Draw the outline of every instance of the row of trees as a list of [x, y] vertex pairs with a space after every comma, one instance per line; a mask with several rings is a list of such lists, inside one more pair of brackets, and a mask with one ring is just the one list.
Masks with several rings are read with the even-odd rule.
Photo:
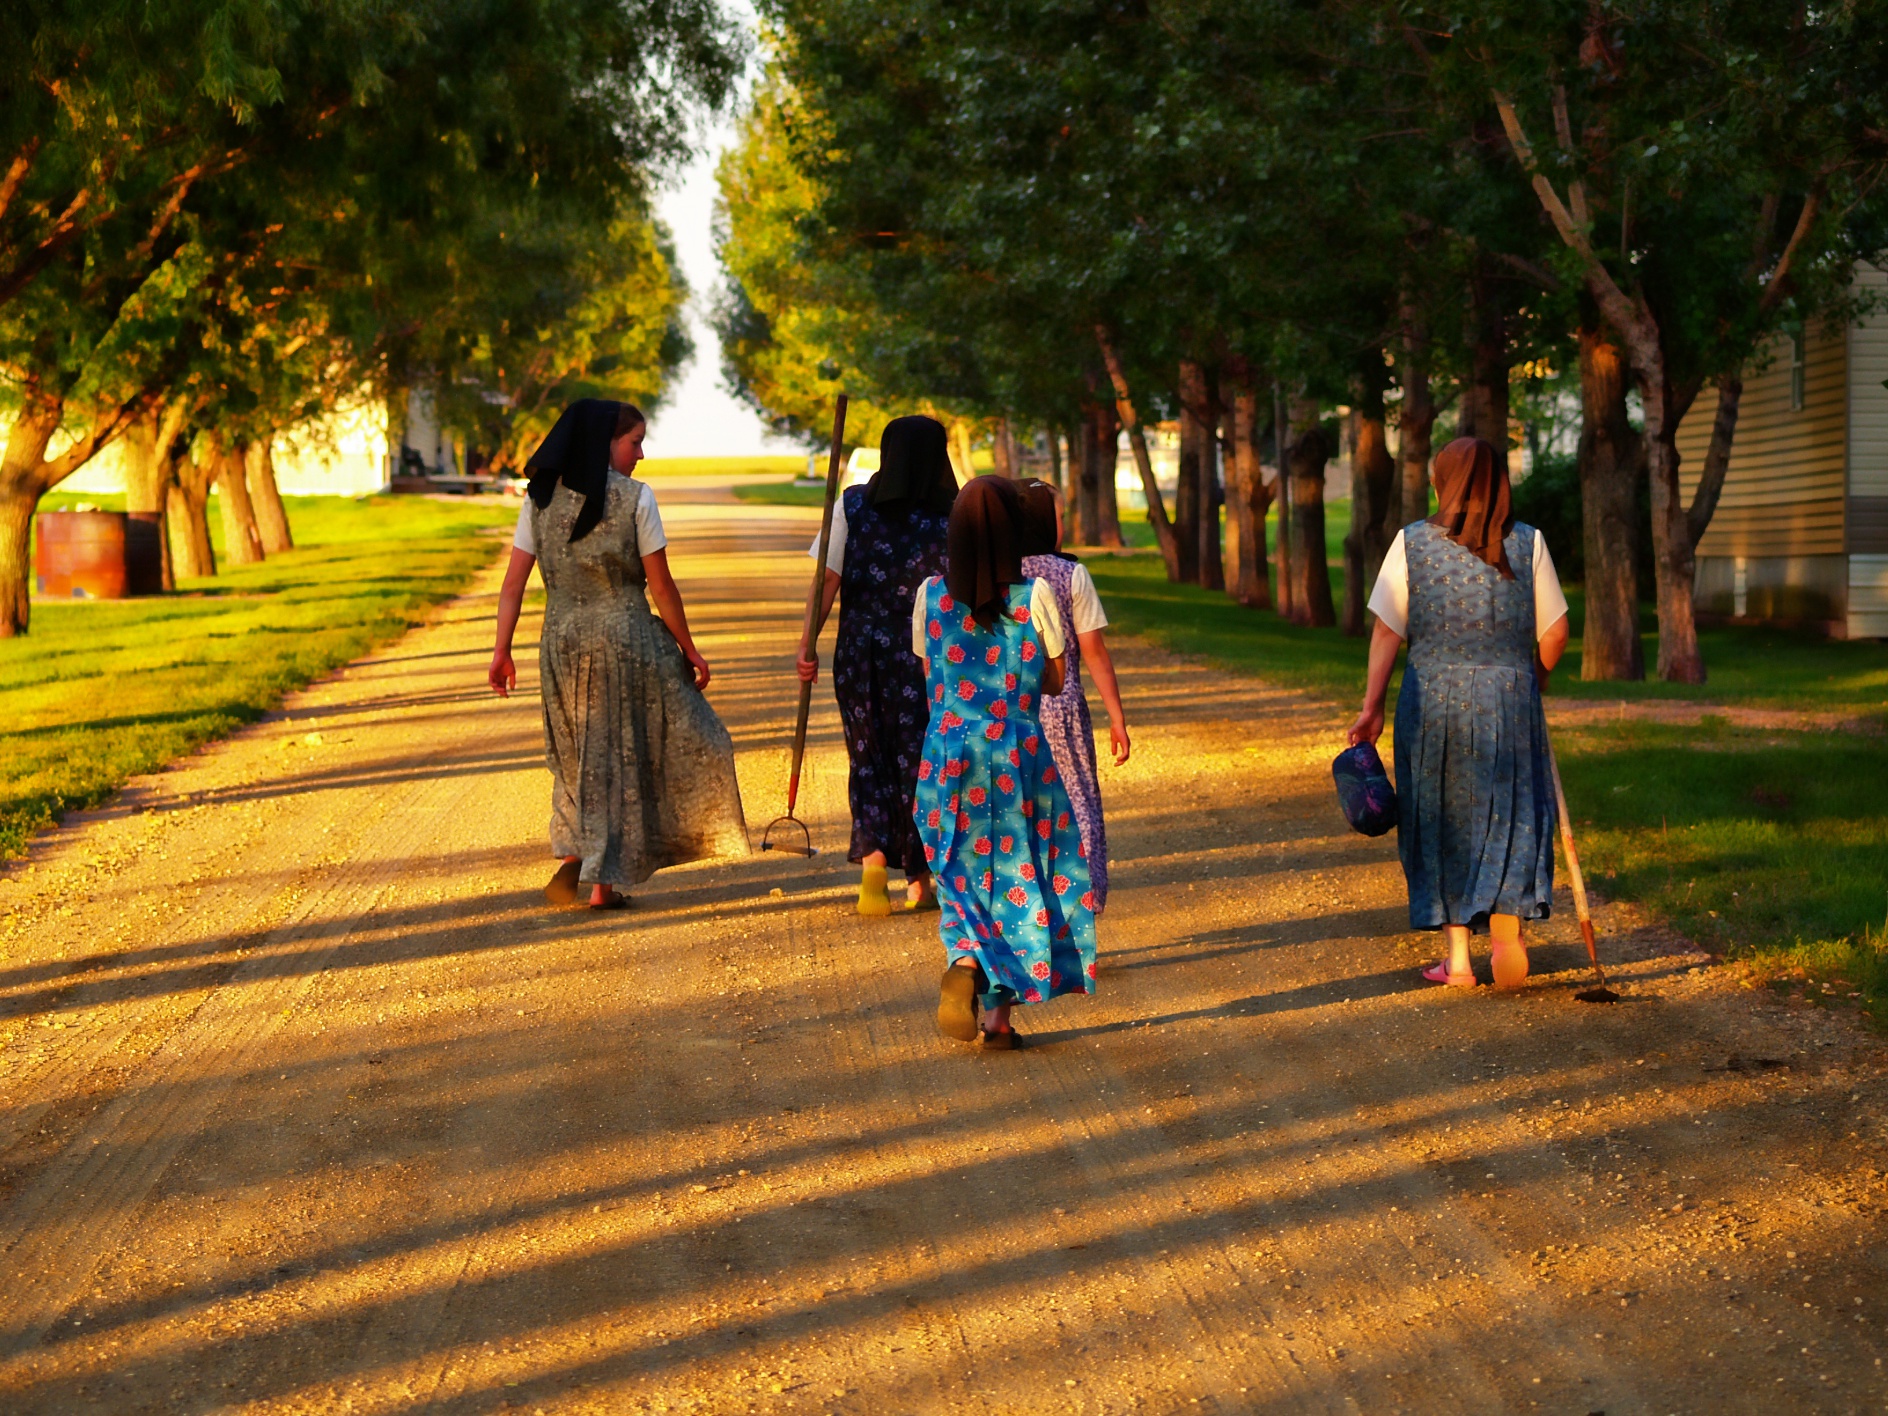
[[[1354, 504], [1343, 622], [1363, 631], [1362, 591], [1399, 525], [1424, 513], [1431, 446], [1460, 432], [1510, 446], [1512, 369], [1579, 366], [1587, 608], [1584, 674], [1596, 678], [1642, 677], [1635, 540], [1649, 498], [1662, 678], [1704, 678], [1692, 610], [1694, 555], [1724, 481], [1743, 379], [1783, 329], [1853, 315], [1852, 266], [1888, 245], [1880, 180], [1888, 161], [1888, 67], [1882, 6], [1758, 0], [1479, 0], [1472, 6], [1412, 0], [1130, 0], [1125, 4], [1017, 6], [994, 0], [769, 0], [773, 61], [723, 173], [727, 283], [720, 314], [732, 381], [784, 428], [817, 427], [814, 412], [842, 382], [881, 408], [924, 402], [965, 416], [1063, 431], [1078, 466], [1126, 430], [1169, 575], [1269, 605], [1265, 511], [1280, 500], [1277, 609], [1307, 623], [1336, 620], [1322, 553], [1322, 489], [1333, 406], [1356, 409]], [[1154, 484], [1140, 421], [1156, 411], [1180, 420], [1182, 474], [1171, 510]], [[1674, 435], [1701, 397], [1717, 411], [1709, 455], [1684, 496]]]
[[723, 102], [744, 58], [743, 36], [712, 0], [468, 0], [392, 7], [356, 0], [57, 0], [0, 14], [0, 401], [11, 424], [0, 460], [0, 637], [28, 628], [28, 531], [39, 499], [114, 441], [127, 442], [130, 509], [167, 520], [180, 575], [212, 570], [204, 509], [211, 485], [220, 486], [231, 558], [247, 561], [288, 543], [268, 450], [275, 434], [364, 395], [401, 409], [408, 387], [430, 387], [441, 415], [507, 460], [541, 433], [564, 400], [591, 392], [651, 400], [687, 349], [678, 314], [685, 291], [649, 206], [650, 175], [684, 153], [695, 114]]

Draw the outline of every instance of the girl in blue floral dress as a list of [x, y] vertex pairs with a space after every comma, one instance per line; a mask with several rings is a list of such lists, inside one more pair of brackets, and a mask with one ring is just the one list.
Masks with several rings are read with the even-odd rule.
[[919, 769], [915, 819], [942, 906], [940, 933], [949, 958], [940, 989], [939, 1028], [948, 1037], [1005, 1050], [1018, 1045], [1008, 1017], [1012, 1005], [1094, 990], [1096, 939], [1093, 891], [1081, 836], [1036, 714], [1041, 696], [1060, 689], [1066, 635], [1047, 583], [1021, 577], [1015, 526], [1021, 503], [1014, 484], [999, 477], [978, 477], [960, 492], [950, 518], [948, 572], [921, 585], [912, 620], [912, 650], [924, 660], [931, 716]]

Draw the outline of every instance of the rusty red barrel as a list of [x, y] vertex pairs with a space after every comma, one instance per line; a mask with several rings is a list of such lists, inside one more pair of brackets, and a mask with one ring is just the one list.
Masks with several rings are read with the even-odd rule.
[[126, 548], [126, 514], [100, 511], [56, 511], [37, 516], [36, 589], [44, 597], [116, 599], [127, 595]]

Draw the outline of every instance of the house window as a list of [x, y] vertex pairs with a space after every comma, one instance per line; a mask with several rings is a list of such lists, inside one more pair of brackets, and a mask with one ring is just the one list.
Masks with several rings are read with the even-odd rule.
[[1805, 371], [1806, 355], [1804, 334], [1799, 330], [1791, 336], [1790, 389], [1790, 409], [1794, 412], [1802, 412], [1805, 406]]

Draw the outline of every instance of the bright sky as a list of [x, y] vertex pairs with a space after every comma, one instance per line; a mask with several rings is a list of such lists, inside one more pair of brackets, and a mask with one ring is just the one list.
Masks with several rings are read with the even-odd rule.
[[[805, 451], [801, 446], [771, 437], [756, 413], [722, 389], [720, 348], [707, 318], [721, 276], [713, 245], [711, 226], [715, 195], [714, 168], [722, 150], [733, 141], [732, 121], [721, 123], [707, 135], [704, 149], [660, 198], [657, 209], [674, 234], [682, 270], [693, 293], [688, 317], [696, 353], [664, 406], [653, 417], [647, 441], [650, 456], [735, 456], [769, 452], [792, 453]], [[743, 3], [734, 7], [747, 13], [752, 27], [752, 14]]]

